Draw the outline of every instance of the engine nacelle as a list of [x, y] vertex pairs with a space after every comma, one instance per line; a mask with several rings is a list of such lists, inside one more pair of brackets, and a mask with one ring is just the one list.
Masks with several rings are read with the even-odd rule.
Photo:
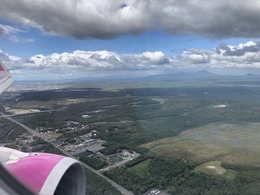
[[0, 162], [21, 182], [35, 193], [41, 195], [81, 195], [85, 194], [85, 186], [86, 186], [84, 170], [81, 164], [75, 159], [59, 155], [54, 154], [42, 153], [26, 153], [16, 150], [4, 147], [0, 147]]

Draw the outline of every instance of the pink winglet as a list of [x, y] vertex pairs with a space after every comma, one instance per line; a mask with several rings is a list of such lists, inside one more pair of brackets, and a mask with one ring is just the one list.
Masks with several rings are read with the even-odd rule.
[[0, 71], [5, 71], [2, 65], [0, 63]]

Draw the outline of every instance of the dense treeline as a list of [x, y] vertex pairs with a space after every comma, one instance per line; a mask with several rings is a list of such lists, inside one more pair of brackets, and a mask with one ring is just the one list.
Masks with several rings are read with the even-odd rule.
[[117, 191], [117, 189], [113, 187], [104, 179], [98, 176], [90, 171], [86, 169], [85, 168], [86, 182], [86, 195], [120, 195], [121, 193]]
[[32, 147], [32, 152], [44, 152], [58, 154], [64, 154], [61, 151], [56, 148], [51, 144], [46, 142], [42, 139], [40, 138], [38, 138], [30, 144]]
[[184, 172], [188, 169], [183, 161], [179, 160], [174, 160], [176, 161], [171, 160], [156, 158], [158, 157], [154, 157], [149, 159], [150, 160], [146, 168], [145, 168], [148, 173], [147, 175], [140, 175], [129, 170], [125, 167], [119, 167], [103, 173], [108, 177], [117, 182], [136, 194], [142, 194], [150, 189], [154, 187], [161, 189], [164, 189], [172, 183], [172, 180], [175, 176]]
[[93, 168], [97, 170], [100, 169], [101, 169], [109, 164], [105, 163], [107, 162], [103, 160], [97, 158], [84, 156], [80, 156], [79, 159], [81, 161], [87, 164]]
[[141, 155], [136, 158], [130, 161], [125, 164], [126, 167], [132, 167], [150, 158], [150, 156], [146, 155]]
[[173, 179], [173, 184], [169, 191], [172, 194], [251, 194], [255, 194], [255, 195], [259, 194], [260, 188], [260, 169], [254, 170], [249, 171], [243, 170], [243, 167], [238, 168], [241, 170], [238, 174], [235, 179], [227, 179], [221, 176], [215, 176], [194, 171], [190, 171], [179, 176]]
[[[128, 166], [116, 168], [112, 170], [105, 172], [105, 175], [137, 194], [142, 194], [146, 191], [154, 187], [164, 190], [171, 194], [195, 194], [193, 195], [202, 194], [255, 194], [255, 195], [259, 194], [260, 188], [260, 167], [245, 167], [237, 165], [236, 166], [230, 165], [230, 167], [236, 168], [239, 172], [235, 179], [228, 179], [220, 175], [213, 175], [195, 171], [194, 165], [185, 163], [183, 161], [177, 160], [173, 161], [159, 158], [150, 158], [148, 165], [144, 168], [148, 173], [141, 175], [136, 173], [136, 171], [132, 171]], [[143, 172], [143, 168], [138, 171]]]

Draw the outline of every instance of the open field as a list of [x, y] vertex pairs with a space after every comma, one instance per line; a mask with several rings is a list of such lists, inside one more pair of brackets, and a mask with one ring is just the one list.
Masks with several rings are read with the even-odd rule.
[[208, 173], [214, 174], [221, 175], [227, 172], [227, 170], [221, 166], [221, 161], [212, 161], [208, 162], [196, 167], [196, 171], [197, 170]]
[[10, 107], [6, 107], [6, 109], [10, 109], [14, 108], [21, 109], [52, 109], [56, 107], [54, 106], [67, 106], [72, 104], [76, 104], [86, 102], [91, 100], [85, 99], [75, 99], [65, 98], [64, 96], [64, 98], [56, 100], [48, 101], [38, 101], [34, 100], [30, 101], [23, 101], [12, 104], [12, 106]]
[[226, 169], [221, 166], [221, 161], [210, 161], [206, 163], [201, 164], [194, 169], [205, 173], [216, 175], [220, 175], [227, 179], [234, 179], [238, 173], [239, 172], [230, 169]]
[[41, 111], [37, 109], [15, 109], [14, 107], [14, 109], [7, 107], [4, 109], [9, 113], [16, 115], [25, 114], [36, 113]]
[[132, 167], [127, 170], [131, 172], [132, 172], [138, 175], [143, 178], [148, 177], [150, 176], [149, 169], [149, 164], [151, 161], [151, 159], [148, 159], [140, 163], [135, 166]]
[[211, 124], [196, 128], [185, 131], [175, 137], [161, 139], [159, 140], [142, 145], [143, 146], [149, 148], [153, 152], [159, 155], [167, 157], [180, 158], [195, 162], [205, 162], [209, 161], [216, 160], [231, 164], [250, 165], [260, 165], [260, 145], [259, 141], [260, 137], [260, 123], [236, 124], [231, 124], [211, 123]]

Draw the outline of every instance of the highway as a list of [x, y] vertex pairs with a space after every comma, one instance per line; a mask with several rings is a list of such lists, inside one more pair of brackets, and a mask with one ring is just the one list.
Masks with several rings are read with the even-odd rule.
[[[0, 112], [1, 116], [14, 123], [25, 129], [33, 135], [41, 138], [48, 143], [52, 145], [59, 150], [64, 154], [70, 157], [79, 160], [76, 158], [68, 152], [62, 149], [51, 142], [45, 138], [43, 137], [38, 133], [34, 130], [18, 121], [14, 119], [9, 115], [3, 114], [5, 113]], [[91, 171], [99, 176], [103, 178], [107, 181], [113, 186], [120, 192], [125, 195], [134, 195], [134, 194], [123, 187], [105, 176], [94, 169], [86, 164], [82, 162], [80, 163], [87, 169]]]

